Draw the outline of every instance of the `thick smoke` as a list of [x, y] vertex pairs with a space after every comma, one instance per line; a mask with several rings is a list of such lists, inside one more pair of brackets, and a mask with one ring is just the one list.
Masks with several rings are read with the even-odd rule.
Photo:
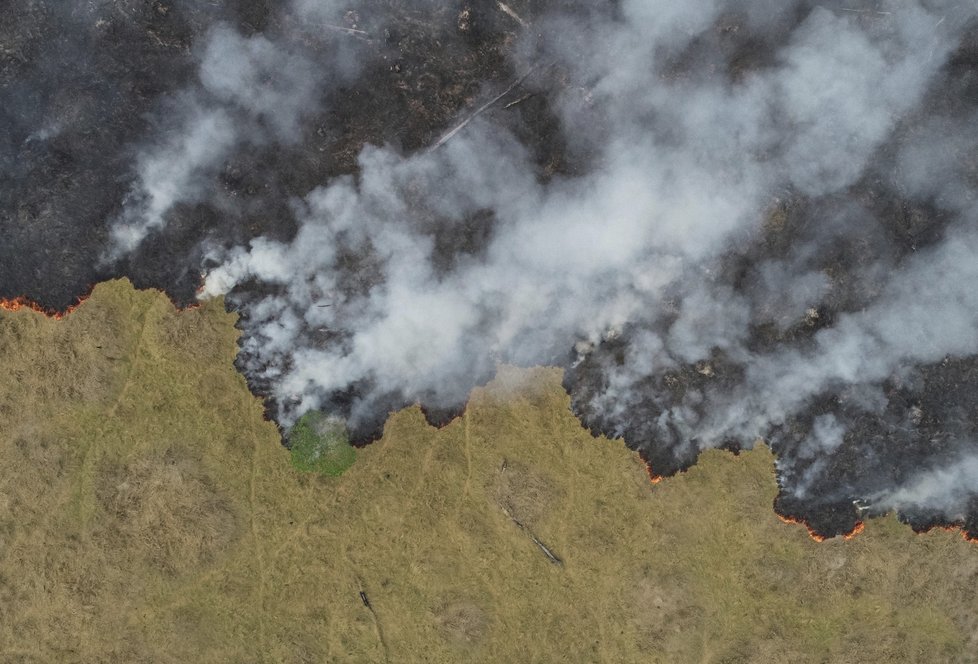
[[[465, 91], [468, 107], [417, 150], [394, 144], [363, 146], [352, 174], [330, 176], [287, 200], [295, 234], [244, 239], [215, 235], [203, 241], [204, 298], [225, 294], [242, 315], [242, 367], [285, 428], [309, 408], [342, 414], [361, 438], [374, 435], [390, 409], [418, 401], [433, 412], [454, 412], [499, 363], [564, 365], [575, 409], [594, 430], [622, 436], [664, 472], [687, 466], [705, 446], [748, 447], [761, 437], [776, 445], [784, 500], [808, 500], [814, 510], [862, 500], [876, 510], [898, 509], [965, 519], [975, 492], [975, 417], [950, 385], [972, 384], [978, 334], [978, 227], [974, 216], [974, 7], [936, 0], [868, 3], [626, 1], [549, 9], [530, 2], [505, 5], [505, 69], [518, 84], [474, 118], [468, 116], [508, 87], [503, 80]], [[197, 77], [172, 102], [136, 161], [137, 178], [111, 230], [110, 257], [122, 257], [165, 228], [174, 205], [204, 201], [233, 215], [237, 209], [212, 183], [238, 151], [265, 146], [304, 146], [336, 87], [382, 60], [393, 72], [402, 63], [379, 46], [399, 29], [374, 14], [308, 1], [291, 5], [275, 33], [248, 35], [218, 24], [197, 47]], [[819, 527], [833, 533], [857, 517], [852, 507]], [[545, 142], [529, 108], [553, 120]], [[460, 6], [457, 31], [470, 31], [471, 9]]]

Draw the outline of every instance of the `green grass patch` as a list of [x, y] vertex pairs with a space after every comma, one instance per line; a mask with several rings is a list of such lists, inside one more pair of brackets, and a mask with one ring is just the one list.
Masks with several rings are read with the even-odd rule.
[[326, 415], [318, 411], [309, 411], [299, 419], [289, 432], [288, 436], [292, 465], [297, 469], [304, 472], [313, 472], [329, 476], [339, 476], [355, 462], [355, 450], [350, 443], [345, 423], [339, 418]]

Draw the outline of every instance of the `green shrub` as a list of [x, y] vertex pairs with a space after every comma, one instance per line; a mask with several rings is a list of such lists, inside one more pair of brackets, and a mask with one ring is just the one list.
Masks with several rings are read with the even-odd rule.
[[288, 440], [291, 453], [291, 462], [296, 469], [306, 472], [314, 472], [330, 476], [339, 476], [355, 462], [355, 450], [349, 442], [348, 434], [344, 421], [340, 418], [329, 416], [317, 411], [309, 411], [294, 424], [288, 435]]

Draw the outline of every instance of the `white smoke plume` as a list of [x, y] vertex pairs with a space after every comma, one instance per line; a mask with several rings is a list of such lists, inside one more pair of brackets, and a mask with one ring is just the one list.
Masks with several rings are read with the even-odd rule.
[[871, 497], [875, 506], [899, 510], [935, 510], [944, 518], [950, 521], [963, 521], [967, 516], [970, 501], [978, 494], [978, 456], [971, 455], [955, 459], [945, 466], [928, 469], [917, 474], [904, 485], [894, 490]]
[[[292, 206], [299, 231], [291, 241], [259, 237], [246, 246], [211, 245], [202, 298], [226, 294], [243, 314], [242, 366], [274, 400], [283, 427], [309, 409], [343, 410], [353, 425], [399, 402], [453, 408], [501, 362], [589, 367], [600, 377], [576, 403], [618, 433], [646, 436], [633, 444], [667, 444], [679, 457], [733, 440], [744, 446], [790, 423], [825, 393], [844, 394], [859, 412], [881, 412], [888, 402], [881, 385], [895, 377], [911, 378], [913, 366], [978, 354], [978, 232], [972, 211], [974, 179], [965, 169], [972, 116], [949, 107], [931, 113], [931, 101], [950, 85], [945, 69], [975, 19], [975, 7], [933, 0], [814, 6], [801, 2], [705, 3], [624, 0], [612, 8], [549, 12], [535, 18], [513, 48], [513, 70], [531, 72], [524, 87], [551, 100], [567, 150], [584, 165], [576, 175], [544, 173], [507, 124], [503, 103], [474, 119], [437, 149], [406, 154], [382, 145], [363, 148], [357, 174], [326, 181]], [[140, 160], [137, 200], [114, 232], [118, 250], [130, 249], [164, 221], [170, 205], [198, 194], [195, 182], [240, 141], [295, 141], [305, 114], [325, 89], [309, 59], [288, 45], [218, 30], [211, 37], [201, 62], [198, 100], [175, 133]], [[874, 183], [938, 210], [947, 223], [942, 235], [905, 257], [882, 225], [876, 201], [851, 193]], [[845, 417], [818, 414], [794, 453], [809, 471], [796, 488], [800, 495], [850, 442]], [[970, 470], [950, 470], [940, 477], [962, 490], [929, 491], [926, 478], [890, 494], [891, 506], [958, 501]], [[791, 247], [777, 255], [764, 253], [781, 231], [784, 201], [808, 200], [807, 226], [791, 228]], [[674, 395], [664, 393], [663, 381], [691, 366], [703, 382]], [[844, 275], [824, 257], [843, 244], [849, 253], [870, 246], [872, 260], [851, 259]], [[308, 2], [297, 6], [306, 20], [334, 21]], [[709, 383], [720, 362], [736, 368], [722, 384]], [[844, 302], [826, 323], [821, 312], [830, 297]], [[732, 276], [731, 257], [744, 257], [746, 277]], [[778, 342], [757, 342], [762, 327], [773, 329]]]
[[[201, 51], [197, 86], [184, 91], [175, 101], [167, 105], [167, 114], [176, 117], [164, 131], [164, 140], [140, 152], [136, 167], [136, 178], [123, 210], [111, 228], [111, 242], [106, 259], [115, 260], [135, 250], [150, 233], [164, 227], [167, 213], [178, 203], [193, 202], [208, 195], [205, 184], [239, 143], [290, 143], [299, 139], [301, 120], [316, 110], [320, 97], [335, 78], [319, 70], [303, 52], [305, 48], [298, 38], [274, 43], [264, 35], [243, 36], [227, 25], [220, 24], [210, 30]], [[319, 15], [325, 15], [330, 7], [320, 2]]]
[[138, 180], [127, 201], [122, 215], [112, 227], [110, 255], [114, 257], [133, 251], [149, 233], [163, 227], [166, 213], [178, 202], [191, 201], [202, 193], [200, 183], [203, 177], [218, 164], [237, 139], [237, 132], [230, 117], [221, 109], [205, 109], [195, 106], [193, 100], [188, 100], [190, 105], [178, 130], [168, 136], [165, 142], [142, 156], [137, 166]]
[[[818, 331], [811, 348], [752, 357], [748, 366], [746, 397], [733, 404], [729, 410], [717, 409], [712, 424], [716, 435], [735, 435], [748, 437], [777, 424], [806, 404], [811, 397], [827, 390], [862, 383], [876, 383], [913, 364], [937, 362], [948, 356], [969, 356], [978, 353], [978, 292], [974, 287], [978, 274], [978, 236], [972, 228], [966, 233], [952, 235], [934, 249], [915, 254], [891, 279], [874, 304], [862, 311], [843, 315], [834, 326]], [[822, 438], [819, 423], [816, 419], [815, 438]]]

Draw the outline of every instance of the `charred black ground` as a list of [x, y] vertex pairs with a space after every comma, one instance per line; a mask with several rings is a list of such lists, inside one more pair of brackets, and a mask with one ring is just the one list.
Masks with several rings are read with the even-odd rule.
[[[557, 96], [588, 85], [543, 52], [515, 53], [521, 23], [494, 3], [378, 1], [362, 12], [351, 4], [338, 25], [305, 24], [274, 4], [245, 0], [220, 3], [117, 1], [82, 9], [66, 3], [13, 0], [0, 25], [0, 297], [26, 296], [45, 307], [66, 308], [98, 281], [124, 275], [141, 287], [163, 288], [179, 305], [192, 302], [208, 264], [207, 243], [234, 246], [258, 237], [290, 240], [297, 232], [292, 206], [315, 188], [342, 175], [358, 174], [357, 158], [364, 145], [387, 145], [406, 155], [429, 148], [458, 121], [529, 72], [528, 77], [485, 113], [492, 123], [513, 133], [530, 153], [540, 181], [598, 169], [594, 154], [577, 142], [570, 148], [553, 105]], [[752, 293], [764, 279], [755, 269], [763, 260], [779, 258], [831, 276], [830, 291], [802, 323], [784, 327], [769, 318], [752, 325], [748, 347], [756, 352], [805, 347], [844, 313], [861, 311], [877, 297], [889, 271], [943, 239], [950, 219], [940, 203], [901, 189], [890, 177], [903, 136], [910, 137], [923, 120], [949, 123], [978, 109], [978, 42], [972, 29], [942, 70], [919, 116], [907, 119], [856, 185], [825, 197], [784, 190], [770, 207], [760, 242], [734, 243], [712, 269], [713, 280], [737, 292]], [[221, 22], [244, 35], [284, 36], [315, 63], [349, 55], [360, 63], [357, 73], [323, 73], [335, 78], [291, 142], [240, 143], [202, 185], [205, 193], [168, 211], [166, 227], [152, 232], [136, 251], [118, 261], [104, 259], [112, 221], [121, 213], [134, 183], [134, 153], [179, 114], [180, 91], [194, 85], [203, 37]], [[844, 387], [821, 394], [800, 414], [764, 434], [779, 454], [783, 484], [804, 489], [782, 493], [776, 508], [827, 536], [851, 531], [861, 516], [858, 500], [909, 480], [917, 470], [953, 461], [965, 440], [978, 440], [978, 359], [952, 356], [941, 362], [911, 367], [885, 382], [886, 407], [876, 414], [854, 405]], [[627, 326], [577, 362], [570, 348], [554, 348], [550, 362], [567, 367], [565, 382], [578, 415], [592, 431], [625, 438], [659, 474], [670, 475], [694, 464], [700, 447], [737, 446], [736, 441], [686, 441], [659, 417], [681, 403], [701, 418], [713, 401], [692, 396], [737, 391], [744, 382], [744, 365], [715, 348], [711, 358], [648, 378], [638, 396], [613, 414], [595, 410], [593, 396], [605, 388], [609, 368], [625, 363], [631, 338], [642, 330]], [[777, 37], [748, 35], [738, 14], [728, 14], [670, 64], [669, 77], [722, 76], [735, 83], [750, 72], [770, 67]], [[492, 372], [481, 372], [459, 389], [454, 403], [427, 402], [424, 394], [381, 393], [366, 383], [333, 394], [326, 405], [347, 413], [360, 396], [373, 395], [353, 432], [358, 444], [377, 439], [389, 412], [420, 400], [431, 423], [444, 424], [457, 415], [471, 388], [486, 381]], [[449, 230], [433, 216], [430, 226], [436, 263], [445, 270], [482, 251], [496, 229], [492, 211], [484, 209]], [[829, 454], [813, 457], [802, 449], [818, 417], [830, 414], [846, 428], [843, 443]], [[248, 306], [271, 288], [256, 281], [237, 287], [227, 301], [242, 314], [241, 329], [249, 332]], [[373, 286], [369, 255], [349, 255], [344, 265], [350, 290]], [[514, 0], [506, 6], [527, 23], [556, 3]], [[309, 329], [310, 342], [324, 346], [348, 342], [341, 333]], [[931, 512], [909, 510], [903, 516], [920, 529], [942, 521]], [[267, 378], [245, 371], [254, 392], [271, 399]], [[875, 223], [856, 227], [844, 221], [854, 206]], [[960, 168], [978, 185], [974, 155], [962, 154]], [[978, 538], [978, 509], [974, 500], [965, 527]], [[801, 22], [815, 6], [801, 3], [792, 21]], [[602, 123], [600, 109], [591, 109], [591, 122]], [[834, 218], [828, 243], [825, 227]]]

